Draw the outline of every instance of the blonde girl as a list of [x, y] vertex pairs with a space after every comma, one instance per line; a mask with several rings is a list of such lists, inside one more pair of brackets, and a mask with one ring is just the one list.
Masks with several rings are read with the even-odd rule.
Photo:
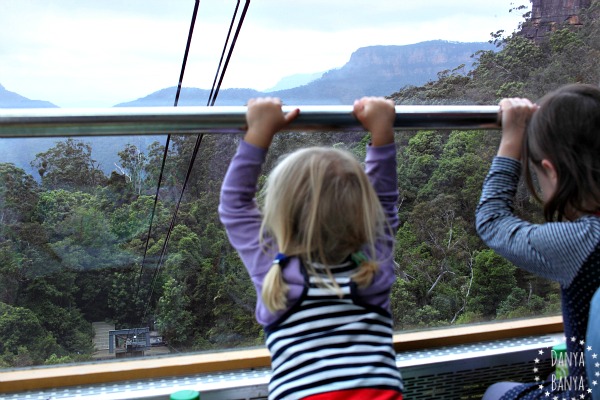
[[354, 115], [371, 134], [372, 142], [368, 147], [364, 170], [359, 162], [349, 153], [331, 148], [305, 148], [288, 155], [272, 171], [266, 183], [263, 209], [259, 208], [255, 200], [257, 183], [268, 149], [275, 134], [297, 118], [299, 109], [283, 115], [279, 99], [255, 99], [249, 101], [247, 115], [248, 130], [230, 165], [222, 186], [219, 212], [230, 241], [242, 259], [257, 291], [256, 318], [265, 330], [272, 363], [272, 374], [269, 386], [269, 399], [370, 399], [389, 400], [402, 398], [402, 381], [396, 365], [392, 341], [392, 325], [389, 302], [390, 288], [395, 279], [393, 257], [394, 233], [398, 225], [396, 204], [398, 196], [393, 125], [395, 110], [392, 101], [379, 98], [364, 98], [355, 102]]

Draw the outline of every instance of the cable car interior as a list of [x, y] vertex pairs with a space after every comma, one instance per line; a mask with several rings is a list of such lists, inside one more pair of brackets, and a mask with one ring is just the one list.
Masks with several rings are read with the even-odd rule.
[[[0, 210], [0, 309], [0, 400], [35, 399], [169, 399], [173, 393], [184, 390], [198, 391], [202, 400], [267, 400], [271, 369], [263, 334], [254, 320], [254, 294], [241, 263], [228, 244], [215, 216], [223, 170], [245, 130], [245, 105], [220, 102], [228, 66], [236, 64], [235, 45], [244, 38], [244, 22], [256, 17], [250, 0], [232, 2], [233, 14], [228, 23], [211, 88], [201, 102], [190, 100], [192, 90], [184, 85], [197, 20], [202, 21], [202, 4], [195, 0], [176, 87], [161, 94], [161, 104], [132, 104], [115, 107], [78, 108], [0, 107], [0, 156]], [[488, 386], [501, 381], [533, 382], [551, 375], [556, 363], [552, 350], [565, 342], [558, 285], [522, 272], [486, 248], [474, 234], [473, 215], [482, 181], [498, 142], [501, 122], [496, 100], [524, 87], [503, 82], [481, 84], [483, 73], [506, 61], [501, 52], [521, 48], [528, 54], [538, 51], [517, 32], [503, 37], [499, 30], [493, 38], [493, 47], [476, 52], [473, 66], [435, 72], [437, 78], [376, 94], [390, 97], [396, 102], [395, 134], [400, 157], [401, 221], [396, 253], [398, 284], [393, 290], [396, 363], [403, 377], [405, 399], [480, 399]], [[294, 146], [323, 145], [345, 148], [362, 158], [367, 138], [346, 100], [313, 99], [304, 104], [287, 104], [285, 89], [265, 93], [284, 99], [284, 110], [300, 107], [300, 118], [276, 138], [267, 168]], [[92, 158], [90, 142], [113, 153], [109, 173]], [[518, 206], [525, 215], [539, 217], [539, 205], [523, 194]], [[7, 154], [33, 149], [27, 166], [16, 165]], [[475, 97], [476, 92], [497, 89], [490, 97]], [[518, 28], [525, 33], [531, 15]], [[534, 14], [544, 7], [532, 0]], [[39, 316], [45, 313], [54, 319], [48, 323]], [[301, 86], [311, 91], [310, 81]]]

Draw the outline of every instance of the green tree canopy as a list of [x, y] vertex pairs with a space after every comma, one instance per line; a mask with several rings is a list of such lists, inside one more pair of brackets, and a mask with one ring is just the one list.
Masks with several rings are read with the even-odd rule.
[[37, 154], [35, 159], [31, 162], [31, 166], [37, 170], [41, 178], [43, 187], [50, 189], [62, 189], [91, 190], [106, 180], [104, 174], [94, 159], [92, 159], [92, 149], [90, 145], [83, 142], [70, 138], [65, 141], [56, 143], [56, 145], [45, 152]]

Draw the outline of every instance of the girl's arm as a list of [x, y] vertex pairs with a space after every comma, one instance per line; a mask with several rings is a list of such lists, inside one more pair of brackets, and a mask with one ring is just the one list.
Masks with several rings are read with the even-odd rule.
[[513, 203], [520, 175], [520, 162], [506, 157], [495, 157], [489, 173], [484, 182], [481, 199], [476, 211], [476, 226], [478, 234], [489, 247], [516, 265], [530, 272], [568, 286], [578, 272], [581, 266], [600, 241], [600, 220], [595, 217], [584, 217], [572, 222], [556, 222], [541, 224], [533, 224], [516, 217], [513, 212]]
[[364, 98], [355, 102], [354, 107], [354, 115], [371, 134], [371, 143], [367, 148], [365, 163], [365, 171], [376, 192], [386, 217], [387, 225], [384, 237], [380, 238], [375, 246], [376, 258], [379, 263], [379, 269], [371, 286], [362, 290], [362, 294], [370, 299], [371, 304], [376, 304], [389, 311], [389, 289], [395, 280], [395, 272], [393, 254], [396, 233], [399, 223], [397, 206], [398, 202], [397, 162], [393, 126], [395, 115], [395, 109], [393, 101], [380, 98]]
[[259, 233], [262, 220], [260, 211], [255, 200], [258, 179], [266, 156], [267, 150], [242, 141], [239, 146], [229, 166], [221, 187], [220, 201], [218, 210], [220, 219], [225, 228], [229, 241], [238, 253], [254, 281], [254, 275], [261, 273], [260, 267], [265, 268], [265, 274], [271, 262], [260, 248]]
[[371, 144], [368, 148], [365, 162], [366, 172], [379, 198], [389, 223], [395, 233], [398, 226], [397, 207], [398, 198], [396, 149], [394, 142], [394, 133], [393, 126], [395, 118], [395, 107], [393, 101], [378, 97], [365, 97], [354, 102], [354, 115], [371, 134]]
[[522, 146], [527, 124], [537, 106], [526, 99], [505, 99], [500, 102], [502, 117], [502, 138], [497, 155], [484, 182], [480, 202], [476, 211], [476, 226], [478, 234], [489, 247], [516, 265], [533, 273], [559, 282], [563, 285], [569, 285], [582, 264], [598, 243], [600, 239], [600, 225], [597, 219], [589, 217], [572, 222], [533, 224], [514, 216], [513, 205], [521, 170], [520, 162]]
[[259, 240], [259, 234], [262, 218], [260, 211], [255, 200], [258, 179], [270, 144], [275, 133], [296, 118], [298, 114], [298, 109], [284, 116], [281, 110], [281, 102], [277, 99], [254, 99], [249, 101], [247, 115], [248, 130], [246, 134], [230, 164], [222, 184], [219, 208], [219, 215], [232, 245], [237, 251], [253, 279], [264, 275], [273, 261], [262, 251]]

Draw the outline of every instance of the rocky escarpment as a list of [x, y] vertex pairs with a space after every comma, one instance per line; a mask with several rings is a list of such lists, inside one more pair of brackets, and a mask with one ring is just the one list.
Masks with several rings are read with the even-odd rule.
[[552, 31], [565, 24], [572, 26], [581, 26], [581, 21], [579, 16], [580, 10], [588, 8], [591, 4], [593, 0], [531, 0], [532, 6], [531, 16], [522, 26], [521, 34], [526, 37], [538, 41], [542, 40], [546, 33]]

